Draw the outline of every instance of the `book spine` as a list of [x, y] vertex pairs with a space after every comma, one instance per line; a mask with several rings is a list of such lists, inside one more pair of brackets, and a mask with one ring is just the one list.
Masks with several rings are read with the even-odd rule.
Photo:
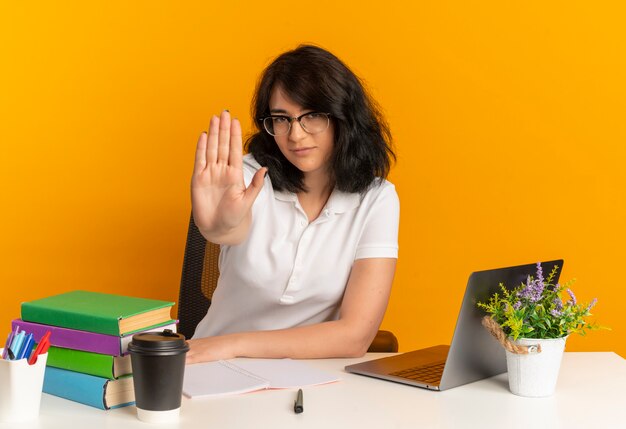
[[105, 378], [112, 379], [124, 374], [114, 374], [114, 357], [110, 355], [100, 354], [66, 348], [50, 347], [48, 357], [47, 365], [54, 367], [68, 370], [92, 375]]
[[12, 330], [15, 331], [16, 325], [27, 332], [32, 332], [35, 340], [38, 343], [45, 333], [51, 331], [50, 341], [53, 346], [68, 348], [109, 355], [118, 356], [125, 352], [122, 348], [122, 339], [118, 336], [106, 335], [97, 333], [42, 324], [16, 319], [12, 321]]
[[43, 392], [101, 409], [107, 409], [104, 399], [105, 391], [108, 379], [94, 376], [47, 366], [45, 373], [43, 387]]
[[120, 336], [118, 319], [99, 315], [69, 311], [61, 307], [52, 307], [39, 304], [35, 302], [23, 302], [21, 306], [21, 316], [22, 320], [44, 324], [110, 335]]

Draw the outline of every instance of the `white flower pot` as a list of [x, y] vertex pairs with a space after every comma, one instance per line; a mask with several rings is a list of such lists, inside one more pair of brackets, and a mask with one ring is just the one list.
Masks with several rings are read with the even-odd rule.
[[516, 341], [510, 340], [515, 344], [528, 346], [537, 344], [541, 346], [541, 353], [517, 354], [506, 351], [509, 386], [511, 392], [519, 396], [532, 397], [545, 397], [550, 396], [554, 393], [567, 337], [553, 339], [520, 339]]

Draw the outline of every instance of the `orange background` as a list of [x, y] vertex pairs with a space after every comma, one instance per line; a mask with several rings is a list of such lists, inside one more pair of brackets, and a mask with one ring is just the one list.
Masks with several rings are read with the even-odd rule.
[[396, 332], [403, 350], [449, 342], [468, 275], [471, 271], [558, 258], [566, 259], [563, 278], [578, 278], [573, 288], [582, 302], [598, 296], [597, 320], [613, 329], [568, 340], [568, 350], [613, 350], [626, 357], [622, 311], [626, 293], [621, 281], [626, 233], [626, 149], [626, 37], [623, 2], [416, 2], [406, 4], [322, 1], [279, 4], [235, 1], [182, 6], [149, 2], [3, 5], [0, 14], [0, 120], [2, 208], [0, 335], [8, 332], [10, 319], [19, 316], [19, 302], [77, 288], [177, 300], [190, 203], [189, 184], [196, 138], [212, 114], [228, 107], [250, 129], [249, 104], [259, 71], [276, 55], [303, 42], [316, 43], [334, 52], [364, 79], [386, 113], [394, 133], [399, 158], [390, 178], [396, 185], [401, 199], [400, 257], [392, 297], [383, 326]]

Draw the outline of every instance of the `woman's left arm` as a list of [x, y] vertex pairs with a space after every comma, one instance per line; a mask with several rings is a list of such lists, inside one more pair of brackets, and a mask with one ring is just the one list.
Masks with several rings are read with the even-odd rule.
[[388, 303], [396, 265], [396, 258], [365, 258], [354, 261], [342, 302], [338, 320], [282, 330], [247, 332], [189, 340], [190, 350], [187, 355], [187, 363], [192, 363], [239, 357], [274, 358], [311, 358], [356, 357], [364, 355], [376, 335], [382, 320]]

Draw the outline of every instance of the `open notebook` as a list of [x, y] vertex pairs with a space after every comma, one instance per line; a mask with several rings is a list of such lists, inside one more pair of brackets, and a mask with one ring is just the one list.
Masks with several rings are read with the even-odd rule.
[[312, 367], [303, 362], [289, 359], [256, 359], [239, 358], [226, 361], [219, 361], [196, 364], [186, 366], [183, 387], [183, 394], [189, 398], [224, 395], [245, 393], [265, 389], [297, 388], [334, 382], [340, 380], [336, 375]]

